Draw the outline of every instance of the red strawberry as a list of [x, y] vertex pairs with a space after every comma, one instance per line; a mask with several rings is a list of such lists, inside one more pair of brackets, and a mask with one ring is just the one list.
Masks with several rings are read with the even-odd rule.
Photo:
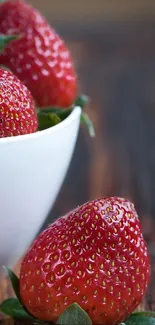
[[145, 292], [148, 282], [150, 274], [150, 268], [147, 250], [141, 231], [139, 220], [133, 204], [127, 200], [119, 198], [113, 197], [91, 201], [85, 204], [57, 220], [44, 231], [35, 241], [25, 257], [21, 266], [20, 283], [20, 292], [22, 300], [28, 311], [38, 318], [55, 322], [66, 307], [75, 302], [77, 302], [83, 309], [87, 311], [94, 325], [100, 324], [109, 325], [117, 324], [130, 314], [140, 303]]
[[33, 99], [29, 91], [16, 76], [14, 76], [11, 72], [0, 69], [0, 138], [7, 137], [32, 133], [37, 131], [38, 123], [36, 112]]
[[0, 33], [21, 35], [21, 38], [9, 44], [4, 52], [0, 57], [0, 64], [4, 64], [8, 66], [14, 74], [16, 74], [25, 84], [28, 87], [37, 103], [39, 107], [48, 106], [56, 106], [69, 107], [73, 102], [76, 95], [76, 77], [70, 54], [65, 44], [38, 11], [23, 1], [17, 0], [12, 2], [10, 0], [0, 4]]

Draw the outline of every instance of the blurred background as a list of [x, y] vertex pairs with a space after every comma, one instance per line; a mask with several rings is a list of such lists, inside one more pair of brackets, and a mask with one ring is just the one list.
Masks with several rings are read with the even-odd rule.
[[[44, 227], [54, 219], [90, 199], [107, 195], [117, 195], [126, 197], [132, 200], [135, 204], [141, 219], [144, 236], [148, 243], [152, 265], [152, 273], [155, 272], [155, 139], [155, 0], [132, 0], [128, 1], [118, 0], [113, 1], [99, 0], [59, 0], [55, 1], [47, 0], [29, 0], [32, 4], [42, 12], [53, 26], [66, 41], [71, 51], [77, 70], [81, 92], [87, 94], [91, 99], [88, 109], [89, 114], [94, 122], [96, 130], [96, 136], [95, 140], [90, 139], [85, 128], [81, 128], [75, 153], [67, 176], [59, 196], [48, 218]], [[148, 308], [154, 308], [155, 292], [155, 284], [151, 284], [147, 298]]]

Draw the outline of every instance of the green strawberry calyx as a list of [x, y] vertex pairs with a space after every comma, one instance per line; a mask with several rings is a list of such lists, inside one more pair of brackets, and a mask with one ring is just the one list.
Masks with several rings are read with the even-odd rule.
[[8, 44], [13, 41], [19, 39], [19, 36], [15, 35], [8, 35], [0, 34], [0, 52], [4, 52], [3, 51]]
[[67, 108], [53, 107], [51, 107], [37, 108], [38, 122], [39, 127], [38, 128], [39, 131], [46, 129], [55, 125], [66, 119], [77, 106], [81, 107], [82, 111], [81, 116], [81, 124], [85, 124], [88, 130], [90, 137], [95, 137], [95, 130], [92, 122], [86, 113], [83, 111], [89, 100], [87, 96], [85, 95], [81, 95], [81, 96], [77, 98], [72, 106]]
[[[30, 324], [35, 325], [50, 325], [54, 324], [46, 321], [42, 321], [33, 317], [27, 310], [23, 304], [20, 296], [19, 283], [19, 279], [9, 268], [5, 267], [5, 271], [6, 270], [11, 283], [17, 298], [10, 298], [4, 301], [0, 306], [0, 312], [16, 320], [22, 320], [20, 321], [28, 320]], [[67, 307], [64, 311], [59, 317], [55, 325], [92, 325], [92, 321], [86, 311], [84, 311], [76, 302], [71, 305]], [[155, 325], [155, 312], [147, 311], [149, 312], [136, 312], [132, 314], [125, 320], [119, 325]]]

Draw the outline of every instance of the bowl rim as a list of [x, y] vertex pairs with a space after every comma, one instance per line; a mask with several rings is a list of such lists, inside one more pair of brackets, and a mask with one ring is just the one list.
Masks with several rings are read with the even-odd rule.
[[22, 141], [33, 139], [35, 139], [46, 135], [51, 134], [70, 125], [72, 122], [80, 117], [81, 113], [82, 110], [80, 106], [75, 106], [73, 110], [68, 117], [67, 117], [62, 121], [58, 124], [47, 129], [39, 131], [37, 131], [34, 133], [22, 135], [20, 135], [9, 137], [0, 138], [0, 145], [6, 143], [8, 143]]

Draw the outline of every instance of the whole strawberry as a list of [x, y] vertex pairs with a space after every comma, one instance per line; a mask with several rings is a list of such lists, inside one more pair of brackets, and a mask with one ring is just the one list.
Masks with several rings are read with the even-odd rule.
[[39, 12], [23, 1], [17, 0], [12, 1], [8, 0], [0, 4], [0, 33], [7, 34], [7, 35], [14, 34], [19, 35], [20, 39], [10, 43], [0, 57], [0, 64], [4, 64], [8, 66], [14, 74], [18, 76], [30, 90], [36, 102], [40, 107], [47, 106], [52, 106], [67, 107], [73, 104], [76, 94], [76, 77], [71, 57], [69, 52], [65, 44], [42, 16]]
[[0, 69], [0, 138], [27, 134], [32, 133], [37, 131], [38, 126], [38, 122], [35, 108], [33, 99], [29, 91], [16, 76], [14, 76], [11, 72]]
[[107, 325], [111, 325], [118, 324], [128, 316], [140, 303], [146, 290], [150, 274], [150, 268], [147, 250], [141, 231], [139, 220], [133, 204], [127, 200], [115, 197], [110, 197], [92, 201], [85, 204], [57, 220], [42, 233], [39, 236], [33, 244], [24, 259], [21, 267], [20, 282], [20, 292], [22, 300], [28, 311], [33, 315], [40, 319], [56, 322], [58, 318], [65, 308], [76, 301], [89, 315], [94, 325], [102, 324]]

